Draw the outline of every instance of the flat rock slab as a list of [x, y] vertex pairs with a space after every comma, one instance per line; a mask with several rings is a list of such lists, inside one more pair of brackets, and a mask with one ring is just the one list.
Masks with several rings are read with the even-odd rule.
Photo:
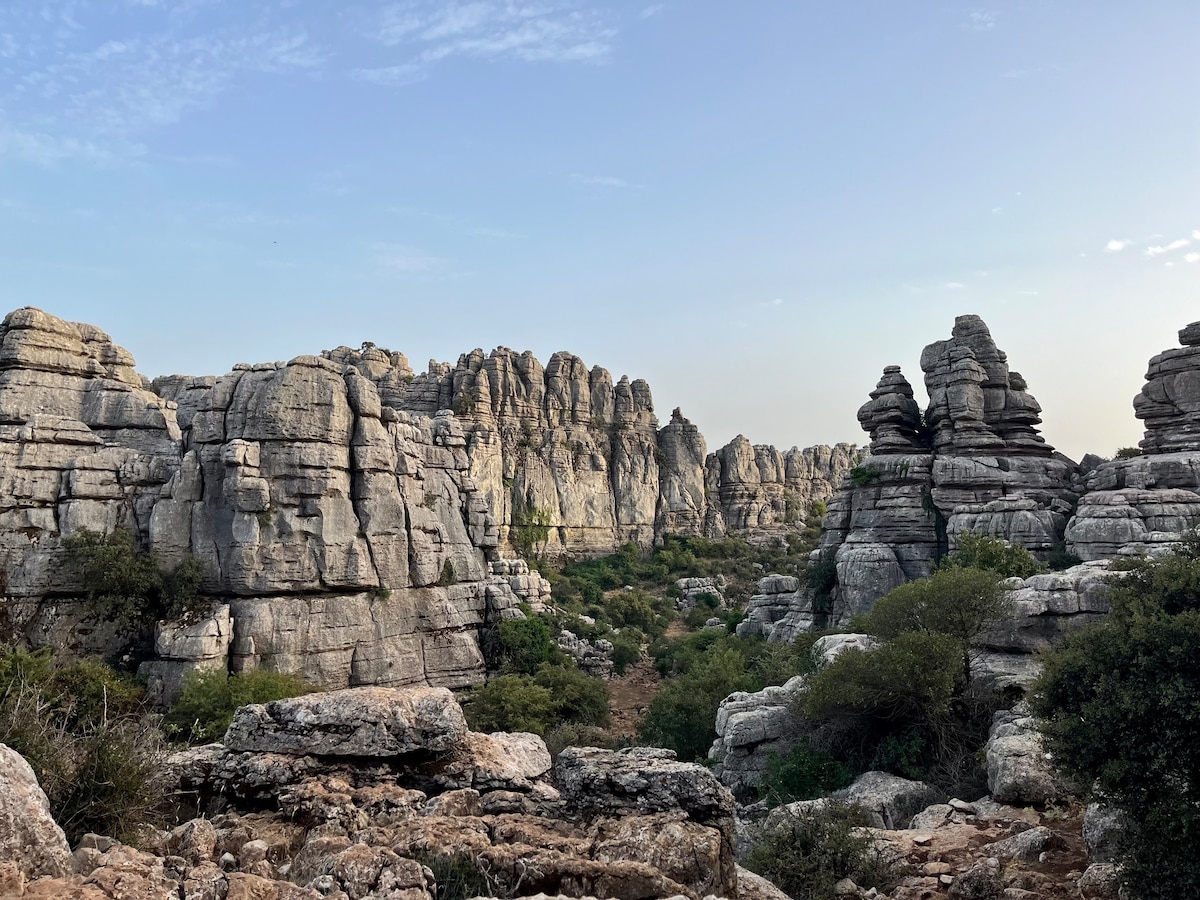
[[229, 750], [300, 755], [383, 758], [421, 751], [440, 753], [450, 750], [462, 741], [468, 731], [463, 711], [447, 688], [412, 688], [400, 690], [365, 686], [246, 706], [238, 709], [223, 742]]

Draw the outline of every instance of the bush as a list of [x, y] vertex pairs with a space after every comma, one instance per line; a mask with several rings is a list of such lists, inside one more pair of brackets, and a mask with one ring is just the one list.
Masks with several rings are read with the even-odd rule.
[[498, 628], [498, 664], [500, 671], [506, 674], [534, 674], [542, 664], [560, 659], [561, 653], [554, 639], [550, 623], [545, 619], [531, 613], [523, 619], [514, 619], [503, 621]]
[[640, 642], [632, 640], [626, 633], [611, 637], [613, 648], [612, 659], [615, 673], [619, 676], [626, 673], [630, 665], [635, 664], [641, 660], [642, 652]]
[[795, 747], [785, 755], [771, 753], [768, 758], [765, 772], [759, 786], [759, 793], [772, 807], [798, 800], [814, 799], [825, 796], [852, 783], [854, 774], [849, 768], [824, 751], [805, 741]]
[[522, 731], [545, 735], [557, 725], [599, 726], [607, 723], [609, 714], [609, 693], [607, 683], [586, 675], [572, 664], [543, 664], [534, 676], [524, 674], [504, 675], [494, 678], [474, 692], [464, 705], [464, 710], [473, 731]]
[[745, 670], [745, 657], [734, 649], [726, 648], [707, 654], [679, 677], [663, 683], [638, 728], [639, 737], [651, 744], [675, 750], [681, 760], [690, 761], [705, 758], [715, 736], [714, 724], [718, 706], [723, 699], [735, 691], [750, 691], [759, 689], [763, 686]]
[[264, 703], [308, 693], [311, 689], [299, 676], [263, 670], [250, 670], [231, 676], [224, 669], [193, 671], [185, 679], [180, 697], [164, 718], [168, 729], [174, 735], [193, 744], [220, 741], [231, 723], [236, 709], [254, 703]]
[[125, 628], [141, 631], [159, 618], [174, 619], [205, 610], [207, 604], [198, 594], [203, 572], [199, 560], [191, 556], [169, 572], [163, 572], [156, 557], [138, 546], [133, 533], [122, 527], [106, 535], [83, 528], [63, 541], [68, 565], [74, 569], [84, 585], [87, 612], [99, 620], [115, 622]]
[[870, 612], [855, 621], [854, 626], [887, 641], [909, 632], [945, 635], [957, 640], [964, 679], [971, 679], [971, 646], [973, 641], [989, 627], [1005, 618], [1010, 612], [1009, 597], [999, 589], [999, 577], [994, 571], [951, 565], [936, 571], [928, 578], [905, 583], [878, 600]]
[[1122, 843], [1123, 875], [1134, 895], [1147, 900], [1194, 895], [1200, 888], [1200, 872], [1193, 862], [1200, 854], [1200, 667], [1200, 564], [1193, 545], [1186, 541], [1175, 555], [1155, 560], [1139, 559], [1126, 564], [1129, 573], [1110, 588], [1112, 610], [1107, 621], [1072, 632], [1059, 647], [1043, 656], [1044, 671], [1031, 694], [1035, 713], [1042, 718], [1046, 745], [1059, 768], [1083, 787], [1092, 786], [1098, 799], [1123, 811], [1129, 824]]
[[788, 815], [784, 823], [766, 836], [762, 843], [751, 852], [746, 863], [747, 868], [768, 879], [795, 900], [831, 900], [836, 896], [835, 885], [844, 878], [851, 878], [860, 888], [887, 891], [899, 881], [902, 871], [886, 860], [874, 846], [873, 837], [862, 827], [871, 824], [859, 808], [830, 803], [819, 808]]
[[850, 468], [849, 476], [854, 485], [861, 487], [865, 487], [882, 478], [882, 473], [877, 468], [867, 465], [861, 465]]
[[1120, 460], [1126, 460], [1139, 457], [1143, 455], [1143, 450], [1136, 447], [1124, 447], [1118, 449], [1115, 453], [1115, 459]]
[[942, 562], [943, 567], [958, 567], [982, 569], [994, 572], [1001, 578], [1017, 577], [1026, 578], [1044, 571], [1043, 567], [1029, 551], [1021, 545], [1008, 542], [997, 537], [975, 533], [963, 533], [957, 537], [957, 549]]
[[475, 858], [463, 851], [453, 853], [433, 852], [423, 852], [414, 855], [414, 859], [432, 871], [437, 888], [436, 895], [439, 900], [468, 900], [466, 898], [500, 896], [498, 886]]
[[161, 821], [163, 766], [166, 754], [156, 719], [146, 713], [142, 689], [96, 660], [59, 665], [47, 649], [31, 652], [11, 650], [0, 651], [0, 740], [27, 758], [49, 799], [52, 813], [72, 844], [89, 831], [127, 838], [140, 823]]

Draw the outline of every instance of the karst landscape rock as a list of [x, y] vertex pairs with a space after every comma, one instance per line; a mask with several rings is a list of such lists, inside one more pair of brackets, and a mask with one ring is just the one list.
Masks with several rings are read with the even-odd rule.
[[[1153, 357], [1133, 411], [1146, 425], [1141, 455], [1080, 467], [1041, 439], [1039, 405], [978, 316], [958, 316], [949, 338], [927, 345], [920, 359], [929, 406], [922, 411], [900, 367], [889, 365], [857, 414], [870, 446], [841, 443], [782, 452], [740, 436], [714, 452], [678, 408], [660, 426], [649, 386], [557, 352], [544, 367], [528, 352], [477, 350], [415, 374], [403, 354], [370, 345], [238, 367], [223, 376], [139, 376], [131, 356], [99, 329], [25, 307], [0, 323], [0, 536], [6, 640], [83, 655], [121, 647], [120, 627], [90, 618], [64, 543], [74, 534], [126, 529], [166, 566], [198, 559], [207, 612], [155, 626], [152, 656], [140, 665], [155, 703], [171, 703], [189, 672], [267, 670], [298, 674], [322, 692], [239, 709], [222, 742], [178, 752], [170, 760], [171, 795], [181, 825], [141, 836], [141, 849], [91, 834], [71, 852], [28, 765], [0, 744], [0, 896], [99, 898], [436, 898], [431, 857], [465, 855], [480, 865], [498, 896], [779, 898], [777, 889], [739, 866], [739, 854], [783, 814], [735, 803], [804, 732], [794, 707], [808, 676], [726, 698], [717, 714], [712, 772], [658, 748], [566, 748], [554, 759], [538, 735], [471, 732], [453, 693], [489, 677], [481, 642], [499, 623], [554, 608], [552, 587], [520, 554], [563, 560], [607, 554], [630, 542], [647, 549], [670, 534], [777, 541], [819, 501], [829, 507], [807, 577], [764, 572], [737, 633], [780, 641], [848, 623], [896, 586], [928, 575], [964, 534], [987, 534], [1025, 547], [1041, 560], [1074, 553], [1076, 565], [1001, 583], [1012, 612], [977, 639], [979, 668], [1018, 693], [1038, 669], [1033, 656], [1073, 627], [1105, 617], [1107, 562], [1116, 556], [1163, 552], [1200, 522], [1200, 323], [1180, 331], [1181, 347]], [[987, 798], [936, 797], [925, 785], [870, 771], [841, 794], [871, 811], [876, 844], [919, 865], [889, 897], [1056, 897], [1063, 883], [1097, 898], [1114, 892], [1110, 851], [1097, 850], [1088, 872], [1053, 873], [1047, 859], [1087, 860], [1083, 823], [1058, 824], [1043, 810], [1071, 792], [1053, 772], [1027, 707], [997, 712], [986, 744]], [[590, 675], [611, 676], [613, 647], [562, 630], [557, 641]], [[683, 578], [675, 585], [680, 609], [695, 613], [700, 597], [727, 607], [723, 578]], [[876, 646], [869, 635], [833, 634], [816, 643], [814, 665]], [[1095, 846], [1110, 844], [1100, 810], [1089, 813]]]

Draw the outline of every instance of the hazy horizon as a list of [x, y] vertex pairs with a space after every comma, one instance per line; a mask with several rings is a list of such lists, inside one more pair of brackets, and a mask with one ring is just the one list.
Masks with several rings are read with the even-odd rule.
[[1043, 408], [1043, 436], [1072, 459], [1136, 444], [1143, 432], [1131, 409], [1150, 357], [1177, 344], [1176, 331], [1200, 317], [1200, 126], [1195, 117], [1200, 6], [1176, 0], [1141, 7], [1075, 2], [902, 5], [878, 0], [812, 7], [788, 2], [592, 2], [588, 0], [360, 0], [12, 0], [0, 10], [0, 230], [4, 309], [28, 305], [101, 327], [135, 355], [143, 374], [222, 374], [235, 363], [287, 358], [368, 340], [406, 353], [416, 371], [477, 347], [529, 349], [544, 363], [556, 349], [651, 384], [660, 422], [678, 405], [716, 449], [738, 434], [781, 448], [867, 439], [854, 417], [886, 365], [899, 363], [923, 403], [921, 348], [949, 336], [956, 314], [979, 314]]

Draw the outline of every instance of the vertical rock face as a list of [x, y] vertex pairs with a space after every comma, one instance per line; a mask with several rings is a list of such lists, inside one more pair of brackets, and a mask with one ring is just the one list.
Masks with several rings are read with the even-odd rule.
[[1145, 435], [1140, 445], [1147, 453], [1166, 453], [1178, 451], [1193, 451], [1200, 447], [1200, 321], [1179, 330], [1180, 347], [1166, 350], [1149, 360], [1145, 386], [1133, 401], [1135, 415], [1145, 422]]
[[1104, 462], [1087, 475], [1086, 491], [1066, 531], [1068, 549], [1085, 560], [1101, 559], [1124, 553], [1153, 552], [1177, 541], [1182, 533], [1200, 524], [1200, 323], [1192, 323], [1179, 332], [1180, 347], [1164, 351], [1150, 359], [1144, 387], [1133, 401], [1135, 415], [1146, 423], [1141, 456]]
[[946, 455], [1026, 454], [1049, 456], [1055, 451], [1037, 434], [1041, 408], [1026, 390], [1024, 379], [1017, 373], [1009, 371], [1006, 354], [997, 348], [985, 323], [977, 315], [956, 317], [951, 339], [932, 343], [924, 349], [921, 359], [929, 400], [925, 422], [933, 434], [933, 448]]
[[0, 547], [5, 637], [110, 652], [119, 636], [82, 618], [78, 577], [65, 563], [61, 539], [84, 528], [106, 533], [127, 527], [168, 566], [194, 554], [204, 567], [204, 591], [222, 601], [212, 617], [184, 628], [162, 627], [155, 641], [159, 657], [145, 668], [156, 696], [169, 702], [186, 672], [200, 668], [266, 666], [298, 673], [318, 685], [467, 685], [484, 677], [477, 631], [516, 612], [518, 599], [544, 606], [548, 585], [499, 552], [532, 534], [535, 553], [608, 553], [629, 540], [647, 546], [664, 533], [711, 534], [802, 518], [812, 500], [828, 497], [855, 454], [849, 445], [780, 452], [741, 440], [710, 457], [700, 433], [678, 410], [660, 432], [648, 384], [589, 367], [571, 353], [555, 353], [545, 368], [529, 353], [475, 351], [415, 377], [404, 355], [369, 344], [276, 363], [240, 364], [224, 376], [166, 376], [149, 383], [135, 372], [133, 358], [101, 331], [26, 307], [7, 316], [0, 326]]
[[921, 360], [930, 401], [922, 422], [910, 385], [897, 366], [888, 366], [868, 402], [858, 412], [860, 424], [871, 436], [870, 457], [857, 468], [829, 504], [819, 553], [830, 574], [824, 585], [800, 587], [790, 595], [765, 593], [753, 599], [741, 631], [788, 639], [802, 626], [833, 624], [870, 609], [879, 597], [908, 580], [926, 576], [943, 555], [955, 549], [959, 535], [973, 531], [1019, 543], [1043, 558], [1061, 541], [1078, 487], [1078, 467], [1052, 449], [1036, 432], [1040, 408], [1020, 376], [1012, 371], [979, 316], [958, 316], [950, 339], [927, 345]]
[[168, 700], [186, 670], [215, 666], [267, 666], [297, 672], [322, 685], [439, 683], [454, 686], [481, 681], [484, 667], [475, 635], [482, 624], [517, 602], [508, 577], [491, 574], [484, 558], [498, 547], [498, 531], [469, 470], [465, 438], [453, 414], [419, 418], [384, 407], [375, 380], [396, 394], [405, 386], [402, 357], [368, 349], [349, 362], [308, 355], [284, 364], [239, 365], [226, 376], [161, 378], [150, 391], [133, 369], [133, 358], [97, 329], [24, 308], [9, 315], [0, 327], [0, 563], [7, 574], [3, 620], [10, 637], [98, 652], [115, 646], [111, 629], [92, 627], [76, 611], [82, 588], [63, 560], [62, 539], [84, 528], [105, 532], [128, 527], [168, 565], [194, 553], [205, 571], [205, 591], [230, 600], [211, 618], [185, 629], [163, 628], [156, 641], [160, 657], [146, 669], [158, 695]]
[[870, 435], [871, 454], [921, 452], [927, 450], [928, 446], [921, 432], [922, 425], [920, 410], [914, 398], [913, 389], [897, 365], [885, 367], [882, 378], [870, 395], [870, 401], [859, 409], [857, 416], [861, 425]]
[[[520, 545], [521, 524], [537, 512], [550, 530], [539, 552], [547, 556], [607, 553], [630, 541], [646, 546], [665, 533], [718, 536], [733, 530], [770, 526], [805, 518], [813, 500], [829, 499], [858, 451], [852, 445], [819, 446], [783, 453], [739, 438], [710, 455], [702, 434], [676, 408], [668, 424], [659, 430], [650, 389], [645, 381], [622, 378], [615, 383], [608, 371], [563, 351], [554, 354], [544, 369], [531, 353], [499, 348], [486, 355], [478, 349], [461, 356], [455, 366], [431, 362], [427, 372], [413, 377], [401, 355], [375, 349], [361, 352], [341, 348], [325, 355], [354, 366], [378, 386], [383, 405], [427, 417], [450, 408], [462, 424], [471, 473], [498, 524], [502, 542]], [[374, 353], [370, 368], [364, 362], [366, 353]], [[386, 369], [384, 360], [398, 360]]]

